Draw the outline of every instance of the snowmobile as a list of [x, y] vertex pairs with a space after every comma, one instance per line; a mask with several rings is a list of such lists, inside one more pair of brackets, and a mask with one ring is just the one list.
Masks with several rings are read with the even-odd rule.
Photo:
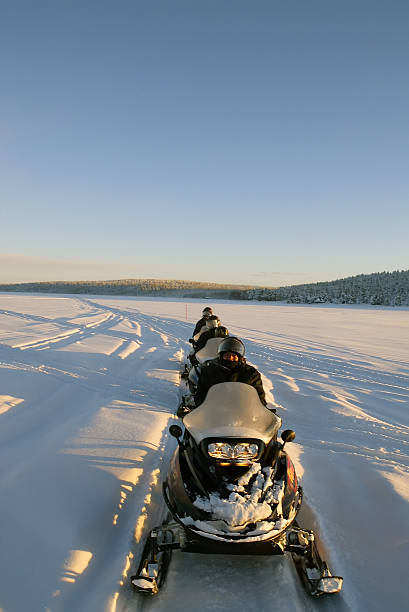
[[183, 418], [184, 431], [175, 423], [169, 430], [178, 442], [162, 489], [168, 512], [166, 520], [148, 534], [136, 574], [130, 578], [133, 586], [140, 593], [156, 594], [164, 583], [173, 549], [190, 552], [244, 555], [253, 554], [282, 554], [290, 552], [301, 580], [308, 593], [315, 597], [339, 592], [342, 587], [342, 576], [332, 576], [327, 564], [320, 556], [312, 531], [301, 528], [296, 521], [302, 501], [302, 489], [298, 482], [293, 464], [283, 447], [296, 437], [292, 429], [281, 432], [281, 442], [277, 439], [282, 420], [262, 404], [256, 391], [252, 386], [237, 382], [218, 383], [210, 388], [203, 403]]

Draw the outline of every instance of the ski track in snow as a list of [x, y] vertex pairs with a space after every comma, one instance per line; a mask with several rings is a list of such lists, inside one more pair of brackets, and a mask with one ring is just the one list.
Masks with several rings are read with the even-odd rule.
[[[127, 612], [131, 610], [271, 610], [382, 610], [387, 604], [406, 608], [409, 600], [399, 587], [404, 584], [409, 540], [408, 508], [409, 438], [408, 433], [409, 365], [401, 350], [394, 352], [393, 339], [385, 345], [386, 357], [364, 335], [358, 346], [350, 348], [338, 331], [317, 340], [310, 318], [326, 311], [273, 306], [275, 318], [271, 323], [266, 307], [261, 313], [254, 330], [256, 305], [224, 303], [217, 305], [224, 324], [245, 340], [247, 359], [261, 371], [268, 399], [283, 419], [283, 427], [296, 430], [297, 442], [288, 447], [304, 486], [307, 504], [318, 527], [334, 570], [345, 576], [344, 592], [335, 598], [316, 602], [306, 597], [293, 574], [292, 565], [283, 558], [217, 557], [175, 553], [165, 590], [155, 599], [134, 595], [127, 579], [135, 568], [145, 533], [162, 519], [161, 483], [175, 442], [166, 434], [180, 397], [179, 368], [195, 320], [200, 316], [201, 304], [194, 301], [189, 322], [184, 320], [184, 302], [122, 298], [27, 296], [0, 294], [0, 519], [4, 529], [0, 551], [0, 609], [10, 612], [29, 610]], [[292, 326], [294, 311], [304, 329], [295, 333]], [[349, 310], [350, 319], [360, 325], [361, 315]], [[391, 312], [384, 325], [392, 325], [398, 314]], [[408, 321], [408, 312], [399, 312], [399, 321]], [[21, 589], [21, 575], [25, 574], [25, 589]]]
[[[9, 325], [0, 352], [0, 379], [3, 386], [12, 388], [14, 392], [2, 395], [2, 413], [7, 411], [9, 419], [0, 430], [1, 486], [9, 501], [1, 511], [2, 523], [10, 526], [10, 546], [19, 529], [29, 528], [30, 520], [27, 516], [19, 517], [14, 531], [10, 508], [28, 501], [35, 490], [39, 502], [31, 503], [38, 523], [48, 530], [42, 517], [55, 507], [61, 519], [54, 517], [50, 531], [58, 539], [55, 529], [70, 532], [71, 522], [80, 520], [81, 514], [69, 516], [68, 525], [63, 522], [64, 512], [57, 501], [46, 502], [49, 495], [60, 497], [59, 485], [47, 464], [50, 456], [60, 468], [62, 479], [69, 463], [78, 464], [79, 476], [78, 485], [70, 472], [67, 479], [72, 495], [88, 496], [87, 488], [101, 481], [101, 492], [96, 485], [96, 498], [102, 494], [106, 485], [98, 474], [105, 473], [115, 478], [110, 488], [112, 498], [102, 502], [89, 538], [87, 548], [82, 545], [72, 549], [67, 556], [60, 552], [60, 572], [55, 575], [56, 588], [47, 591], [39, 574], [30, 570], [37, 588], [27, 580], [36, 596], [18, 594], [16, 581], [19, 571], [8, 585], [8, 597], [4, 596], [5, 589], [0, 588], [0, 607], [8, 611], [14, 609], [45, 609], [41, 602], [46, 602], [49, 609], [88, 609], [88, 585], [99, 576], [97, 571], [105, 571], [105, 558], [114, 562], [116, 578], [97, 598], [94, 609], [101, 610], [120, 577], [131, 551], [132, 528], [139, 513], [139, 533], [133, 537], [139, 541], [144, 531], [148, 510], [152, 504], [150, 497], [165, 455], [168, 421], [173, 418], [179, 397], [180, 341], [153, 328], [151, 322], [133, 311], [131, 316], [73, 298], [74, 310], [65, 319], [10, 312], [0, 312], [0, 320], [17, 320], [12, 339]], [[40, 537], [37, 526], [24, 547], [47, 568], [49, 554], [34, 553], [34, 541]], [[89, 308], [82, 325], [79, 317], [73, 316], [78, 303]], [[44, 472], [57, 489], [46, 493], [41, 483]], [[33, 489], [15, 494], [18, 479], [23, 483], [29, 480]], [[92, 480], [82, 482], [86, 470], [93, 472]], [[26, 397], [17, 397], [15, 390], [23, 386]], [[122, 548], [117, 560], [112, 553], [120, 544]], [[93, 523], [93, 517], [84, 512], [84, 521]], [[123, 432], [129, 423], [129, 441]], [[106, 431], [107, 425], [114, 430], [112, 436]], [[26, 334], [27, 340], [21, 341], [22, 333]], [[143, 426], [139, 434], [138, 419]], [[9, 561], [14, 562], [17, 549]], [[52, 332], [45, 335], [45, 326]], [[105, 534], [99, 543], [100, 532]], [[18, 408], [25, 404], [24, 412]], [[116, 502], [114, 488], [118, 490]]]

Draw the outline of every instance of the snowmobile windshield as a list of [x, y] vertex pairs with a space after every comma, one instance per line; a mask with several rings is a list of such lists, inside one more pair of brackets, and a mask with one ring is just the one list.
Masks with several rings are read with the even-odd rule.
[[197, 360], [201, 363], [216, 358], [218, 355], [218, 348], [220, 344], [224, 339], [223, 337], [217, 337], [215, 338], [209, 338], [206, 343], [204, 347], [198, 351], [197, 350], [196, 356]]
[[226, 382], [214, 385], [209, 390], [204, 401], [200, 406], [184, 417], [183, 422], [198, 444], [205, 438], [251, 438], [261, 439], [266, 445], [276, 435], [281, 424], [281, 419], [271, 412], [261, 403], [257, 391], [250, 385], [238, 382]]

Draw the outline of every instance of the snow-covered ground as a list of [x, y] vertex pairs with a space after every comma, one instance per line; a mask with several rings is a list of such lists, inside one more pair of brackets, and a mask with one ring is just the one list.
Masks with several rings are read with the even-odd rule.
[[0, 294], [0, 612], [75, 611], [182, 610], [334, 610], [371, 611], [409, 608], [407, 577], [409, 553], [409, 311], [400, 309], [231, 302], [210, 303], [230, 331], [245, 340], [248, 360], [262, 372], [269, 401], [276, 406], [285, 427], [296, 430], [296, 442], [286, 447], [294, 461], [334, 571], [344, 576], [344, 592], [326, 601], [311, 601], [302, 593], [287, 558], [212, 557], [175, 553], [167, 583], [157, 600], [147, 600], [131, 591], [127, 578], [134, 569], [143, 534], [161, 517], [160, 483], [175, 443], [167, 434], [179, 400], [179, 366], [194, 324], [200, 316], [203, 303], [195, 301], [103, 297]]

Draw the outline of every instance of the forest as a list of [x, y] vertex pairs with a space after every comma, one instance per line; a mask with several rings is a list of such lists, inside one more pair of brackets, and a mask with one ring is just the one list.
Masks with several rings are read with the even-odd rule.
[[194, 281], [150, 279], [131, 279], [96, 281], [63, 281], [4, 284], [0, 285], [0, 292], [14, 292], [72, 294], [117, 295], [138, 296], [195, 298], [200, 299], [221, 299], [250, 300], [314, 304], [326, 303], [383, 305], [390, 306], [409, 306], [409, 270], [392, 271], [369, 274], [362, 274], [332, 281], [277, 287], [262, 287], [243, 285], [209, 283]]

